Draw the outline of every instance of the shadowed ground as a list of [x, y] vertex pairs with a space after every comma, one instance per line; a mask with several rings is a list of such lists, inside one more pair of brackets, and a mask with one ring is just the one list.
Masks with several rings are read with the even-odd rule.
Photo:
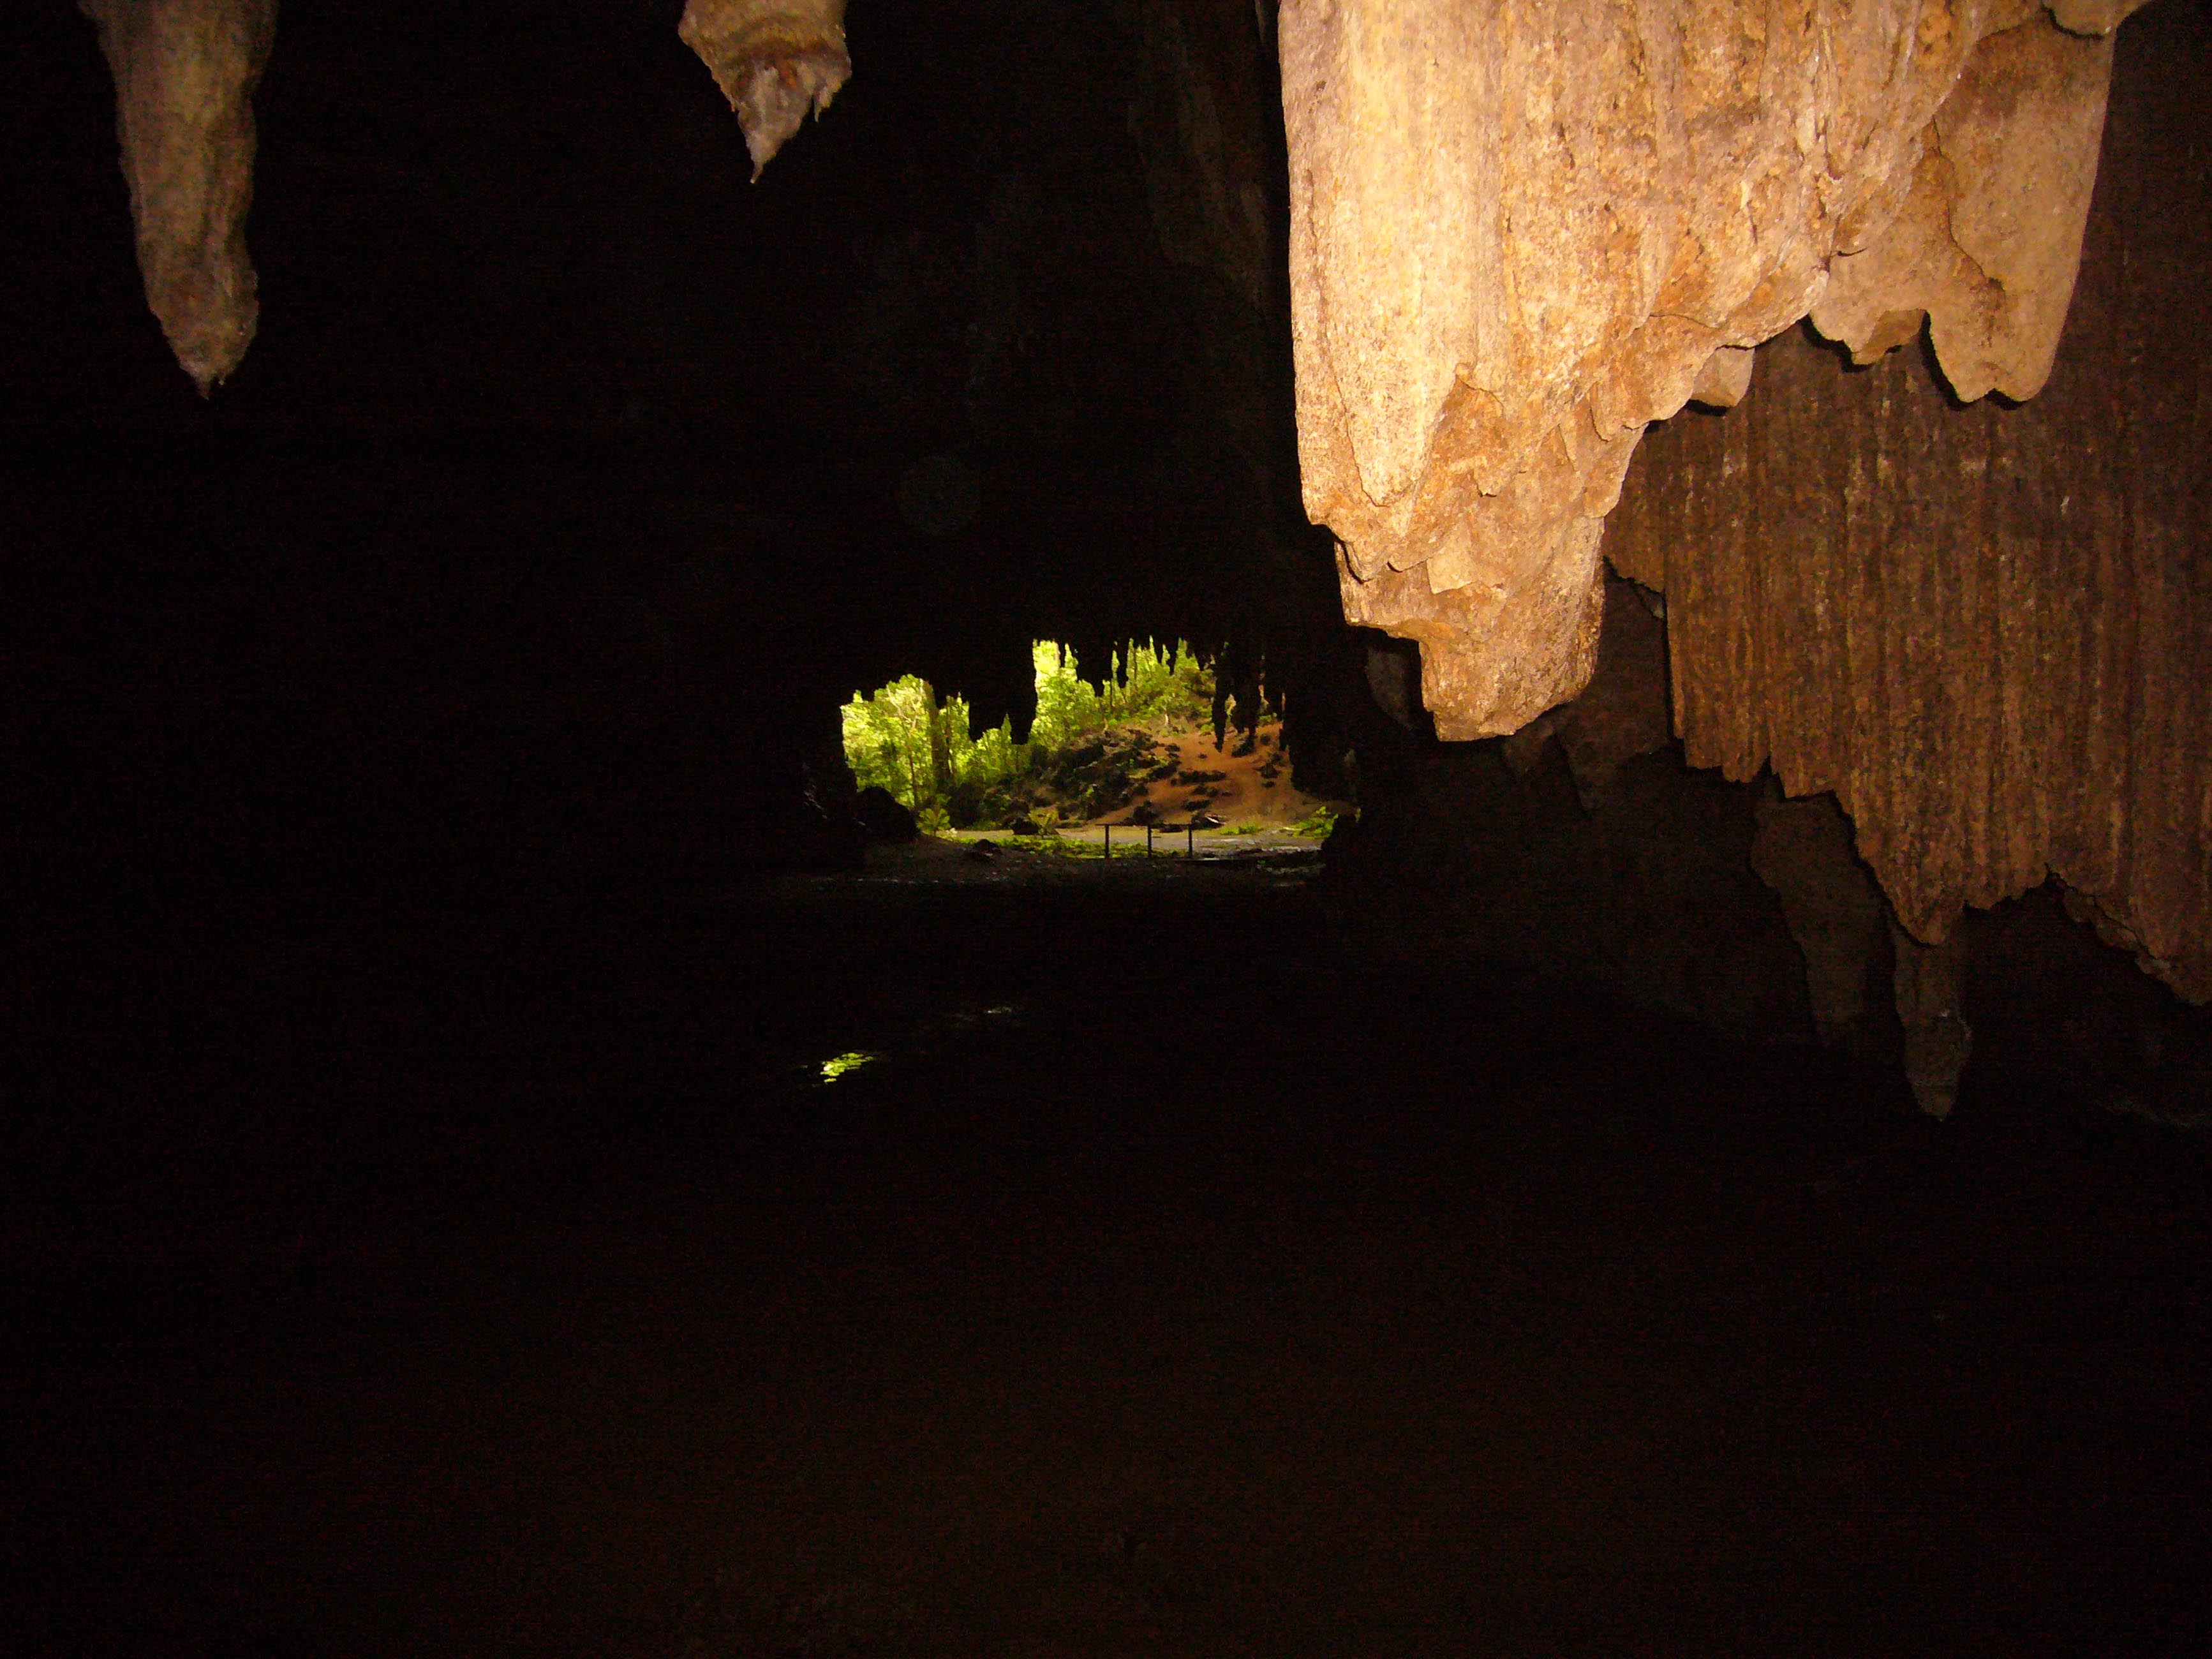
[[[1912, 1116], [1898, 1085], [1798, 1050], [1748, 1050], [1523, 982], [1382, 983], [1332, 959], [1297, 871], [1056, 860], [1039, 871], [958, 860], [704, 896], [471, 903], [223, 902], [25, 921], [8, 965], [4, 1591], [10, 1653], [832, 1655], [1956, 1654], [2185, 1651], [2201, 1639], [2212, 1554], [2205, 1376], [2212, 1215], [2202, 1141], [2046, 1099], [1967, 1100], [1948, 1127]], [[833, 1056], [878, 1056], [823, 1080]]]

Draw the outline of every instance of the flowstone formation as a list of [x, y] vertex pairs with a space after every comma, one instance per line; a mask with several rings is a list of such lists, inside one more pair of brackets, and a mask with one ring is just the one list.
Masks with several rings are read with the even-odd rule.
[[739, 120], [757, 180], [769, 161], [808, 117], [827, 109], [852, 72], [842, 27], [846, 0], [690, 0], [679, 24], [679, 36], [706, 64]]
[[[1913, 936], [1942, 941], [1964, 905], [1987, 907], [2058, 874], [2084, 916], [2190, 1000], [2212, 999], [2212, 542], [2207, 538], [2204, 451], [2172, 438], [2196, 421], [2207, 358], [2184, 341], [2145, 351], [2147, 326], [2186, 300], [2205, 248], [2201, 212], [2193, 233], [2094, 242], [2074, 329], [2045, 397], [2021, 409], [1953, 405], [1913, 354], [1899, 354], [1863, 374], [1840, 372], [1833, 353], [1797, 337], [1761, 350], [1759, 391], [1725, 418], [1684, 416], [1649, 439], [1604, 538], [1613, 564], [1667, 592], [1674, 720], [1691, 763], [1747, 780], [1769, 765], [1792, 795], [1832, 790], [1856, 824], [1857, 848]], [[2164, 215], [2165, 191], [2145, 190], [2147, 216], [2180, 228], [2191, 216]]]
[[94, 24], [116, 87], [119, 142], [146, 295], [180, 365], [205, 395], [235, 369], [252, 339], [258, 322], [256, 279], [245, 240], [256, 141], [251, 97], [274, 38], [276, 0], [82, 0]]
[[1706, 3], [1509, 6], [1493, 0], [1286, 0], [1279, 32], [1292, 198], [1291, 249], [1300, 450], [1307, 511], [1339, 537], [1346, 617], [1420, 642], [1424, 697], [1447, 740], [1510, 732], [1577, 693], [1591, 673], [1601, 612], [1599, 538], [1644, 427], [1695, 399], [1725, 407], [1744, 395], [1753, 348], [1805, 317], [1867, 359], [1916, 335], [1925, 315], [1944, 371], [1960, 397], [2029, 398], [2044, 384], [2065, 317], [2100, 150], [2114, 26], [2132, 5], [2026, 0], [1706, 0]]
[[1760, 349], [1758, 389], [1725, 417], [1685, 415], [1650, 434], [1605, 533], [1604, 555], [1623, 574], [1666, 591], [1674, 721], [1690, 763], [1747, 780], [1769, 767], [1792, 795], [1832, 790], [1856, 827], [1857, 849], [1914, 939], [1942, 944], [1964, 906], [1988, 907], [2057, 875], [2068, 887], [2068, 909], [2191, 1001], [2212, 1001], [2212, 452], [2203, 440], [2209, 355], [2191, 325], [2212, 245], [2212, 164], [2201, 143], [2201, 92], [2193, 75], [2203, 14], [2169, 6], [2130, 24], [2112, 88], [2104, 160], [2066, 335], [2039, 397], [2016, 409], [1951, 398], [1917, 352], [1900, 352], [1860, 373], [1801, 334]]

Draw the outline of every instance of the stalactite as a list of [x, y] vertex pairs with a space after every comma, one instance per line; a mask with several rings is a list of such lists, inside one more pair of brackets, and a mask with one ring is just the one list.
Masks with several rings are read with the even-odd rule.
[[179, 363], [204, 395], [237, 368], [254, 336], [258, 321], [257, 283], [244, 236], [252, 187], [256, 138], [251, 98], [274, 38], [276, 0], [82, 0], [94, 24], [116, 87], [118, 134], [146, 296]]
[[679, 37], [705, 62], [738, 118], [744, 136], [755, 179], [810, 114], [817, 115], [829, 106], [852, 72], [842, 27], [846, 0], [690, 0], [679, 25]]

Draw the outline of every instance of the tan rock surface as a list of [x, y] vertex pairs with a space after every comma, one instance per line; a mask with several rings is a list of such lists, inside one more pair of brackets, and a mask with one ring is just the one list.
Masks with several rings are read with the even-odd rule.
[[1860, 251], [1837, 254], [1811, 320], [1824, 336], [1850, 345], [1862, 364], [1917, 334], [1925, 314], [1937, 356], [1955, 395], [1970, 402], [1994, 390], [2020, 400], [2036, 394], [2046, 380], [2072, 293], [2104, 125], [2113, 42], [2032, 22], [1985, 39], [1926, 131], [1905, 202], [1887, 228]]
[[204, 395], [235, 369], [253, 337], [258, 320], [256, 279], [245, 240], [256, 143], [252, 96], [274, 36], [276, 0], [84, 0], [115, 82], [122, 167], [127, 179], [145, 293], [179, 361]]
[[[1301, 460], [1308, 513], [1339, 535], [1346, 615], [1422, 643], [1425, 696], [1446, 739], [1509, 732], [1576, 692], [1590, 673], [1596, 632], [1599, 532], [1643, 427], [1698, 395], [1741, 396], [1741, 360], [1711, 360], [1772, 337], [1822, 301], [1837, 254], [1861, 261], [1832, 321], [1865, 351], [1908, 339], [1925, 311], [1960, 386], [2032, 389], [2047, 367], [2064, 316], [2101, 123], [2108, 42], [2068, 34], [2028, 0], [1730, 0], [1505, 6], [1501, 0], [1288, 0], [1279, 26], [1292, 199], [1291, 253]], [[2075, 27], [2110, 27], [2119, 5], [2068, 8]], [[1947, 204], [1948, 234], [1930, 240]]]

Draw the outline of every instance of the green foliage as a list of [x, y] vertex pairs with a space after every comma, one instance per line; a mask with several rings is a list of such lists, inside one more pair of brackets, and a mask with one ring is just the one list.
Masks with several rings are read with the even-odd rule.
[[1079, 677], [1074, 651], [1050, 641], [1036, 641], [1031, 647], [1037, 708], [1031, 729], [1031, 748], [1051, 753], [1067, 748], [1080, 733], [1103, 725], [1098, 692]]
[[1340, 815], [1333, 806], [1325, 803], [1319, 805], [1306, 817], [1287, 827], [1287, 833], [1297, 836], [1325, 839], [1332, 833]]
[[1149, 641], [1140, 646], [1133, 642], [1115, 660], [1121, 684], [1107, 687], [1110, 717], [1120, 723], [1164, 722], [1169, 731], [1198, 729], [1209, 724], [1214, 692], [1213, 676], [1184, 642], [1170, 651]]
[[1031, 648], [1038, 709], [1029, 744], [1014, 744], [1009, 722], [975, 736], [966, 702], [957, 695], [940, 702], [930, 684], [911, 674], [848, 703], [842, 711], [845, 750], [859, 787], [882, 786], [908, 806], [925, 830], [993, 824], [1025, 815], [1041, 823], [1099, 816], [1127, 802], [1138, 777], [1156, 767], [1157, 740], [1137, 726], [1158, 726], [1164, 732], [1199, 728], [1210, 720], [1214, 677], [1185, 643], [1166, 650], [1150, 641], [1115, 653], [1104, 678], [1096, 685], [1082, 678], [1073, 651], [1050, 641], [1036, 641]]
[[931, 688], [916, 676], [907, 676], [866, 696], [857, 696], [842, 708], [846, 753], [859, 787], [883, 786], [913, 811], [936, 796], [932, 729], [938, 710]]
[[1110, 659], [1105, 677], [1095, 686], [1084, 679], [1073, 650], [1051, 641], [1036, 641], [1032, 647], [1038, 712], [1032, 730], [1031, 745], [1049, 755], [1073, 747], [1083, 736], [1114, 726], [1159, 725], [1165, 732], [1199, 729], [1210, 722], [1214, 687], [1212, 672], [1184, 641], [1166, 648], [1153, 641], [1131, 642]]
[[1001, 799], [1027, 763], [1024, 748], [1012, 744], [1010, 724], [1005, 722], [978, 738], [973, 733], [968, 704], [957, 696], [939, 702], [928, 683], [910, 674], [866, 696], [857, 696], [842, 708], [844, 746], [858, 787], [883, 786], [915, 813], [923, 829], [936, 830], [975, 822], [994, 793]]

